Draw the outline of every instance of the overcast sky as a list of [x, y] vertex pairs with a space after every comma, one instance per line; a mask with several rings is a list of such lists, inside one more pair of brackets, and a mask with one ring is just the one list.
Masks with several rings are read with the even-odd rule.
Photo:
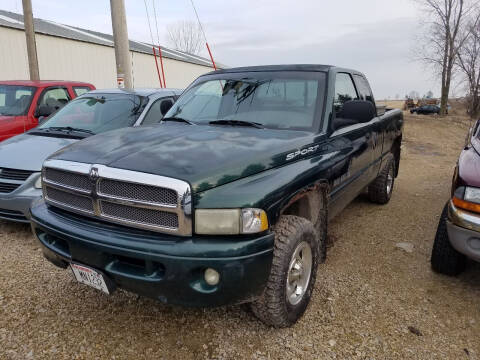
[[[430, 89], [437, 96], [439, 92], [439, 84], [434, 78], [431, 70], [414, 61], [414, 42], [419, 30], [418, 24], [421, 12], [412, 0], [295, 0], [229, 0], [194, 0], [204, 27], [216, 61], [231, 66], [302, 63], [330, 64], [357, 69], [367, 75], [377, 99], [402, 97], [413, 89], [424, 95]], [[35, 17], [102, 32], [111, 33], [111, 25], [109, 0], [32, 0]], [[153, 16], [152, 2], [155, 1], [161, 45], [169, 46], [165, 36], [167, 24], [180, 20], [194, 20], [195, 16], [189, 0], [146, 0], [151, 18], [155, 42], [157, 33]], [[145, 8], [144, 0], [126, 0], [129, 39], [151, 42]], [[21, 0], [1, 0], [0, 9], [22, 13]]]

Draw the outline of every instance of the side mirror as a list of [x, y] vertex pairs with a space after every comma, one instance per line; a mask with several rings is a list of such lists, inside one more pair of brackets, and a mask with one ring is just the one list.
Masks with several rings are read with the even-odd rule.
[[370, 121], [377, 116], [377, 112], [376, 107], [372, 102], [363, 100], [351, 100], [344, 103], [341, 111], [337, 115], [333, 121], [331, 126], [333, 131], [337, 130], [341, 128], [359, 123], [365, 123]]
[[353, 101], [348, 101], [344, 103], [343, 108], [341, 112], [341, 117], [347, 119], [351, 119], [355, 120], [359, 123], [365, 123], [370, 121], [377, 116], [377, 113], [375, 105], [372, 102], [363, 100], [351, 100]]
[[160, 110], [163, 117], [170, 109], [173, 105], [173, 102], [170, 100], [163, 100], [160, 105]]
[[51, 115], [55, 110], [55, 109], [47, 105], [40, 105], [35, 112], [34, 116], [38, 118], [41, 117], [47, 117]]

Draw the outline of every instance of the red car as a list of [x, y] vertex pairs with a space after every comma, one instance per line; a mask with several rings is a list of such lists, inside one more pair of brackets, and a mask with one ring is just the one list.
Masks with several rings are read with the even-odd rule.
[[0, 81], [0, 141], [25, 132], [37, 126], [39, 118], [48, 116], [57, 110], [62, 107], [72, 99], [95, 88], [92, 84], [80, 82], [64, 81], [21, 81]]

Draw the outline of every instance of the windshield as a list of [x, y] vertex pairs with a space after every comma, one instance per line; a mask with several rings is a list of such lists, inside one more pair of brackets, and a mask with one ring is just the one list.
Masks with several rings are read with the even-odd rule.
[[[185, 91], [166, 115], [165, 118], [181, 118], [197, 124], [206, 124], [218, 120], [231, 120], [255, 123], [267, 128], [284, 129], [312, 130], [315, 124], [317, 109], [321, 109], [325, 82], [325, 74], [308, 72], [275, 72], [254, 72], [238, 74], [233, 73], [201, 78]], [[225, 122], [222, 124], [232, 124], [232, 122]]]
[[33, 97], [36, 89], [35, 87], [22, 86], [8, 85], [0, 85], [0, 115], [9, 116], [15, 116], [26, 115], [30, 106]]
[[133, 125], [140, 115], [148, 101], [148, 97], [144, 97], [132, 94], [94, 94], [90, 95], [85, 95], [70, 102], [45, 122], [36, 129], [56, 128], [69, 127], [88, 131], [97, 134], [103, 132]]

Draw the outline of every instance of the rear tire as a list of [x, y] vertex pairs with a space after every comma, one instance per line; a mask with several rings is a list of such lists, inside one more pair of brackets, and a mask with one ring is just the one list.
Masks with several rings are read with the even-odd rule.
[[449, 239], [447, 230], [448, 202], [444, 208], [441, 215], [437, 229], [432, 250], [431, 261], [431, 266], [434, 271], [445, 275], [454, 276], [460, 274], [465, 269], [466, 263], [466, 256], [460, 253], [451, 246]]
[[379, 204], [385, 204], [389, 202], [393, 191], [395, 179], [395, 170], [394, 159], [392, 156], [388, 161], [387, 165], [382, 169], [380, 173], [377, 177], [368, 187], [368, 194], [370, 201]]
[[318, 235], [312, 223], [304, 218], [291, 215], [283, 215], [275, 227], [275, 238], [274, 251], [271, 271], [263, 295], [257, 300], [251, 304], [251, 308], [256, 317], [266, 324], [278, 328], [291, 326], [303, 315], [309, 303], [315, 283], [317, 267], [321, 257], [321, 247], [318, 240]]

